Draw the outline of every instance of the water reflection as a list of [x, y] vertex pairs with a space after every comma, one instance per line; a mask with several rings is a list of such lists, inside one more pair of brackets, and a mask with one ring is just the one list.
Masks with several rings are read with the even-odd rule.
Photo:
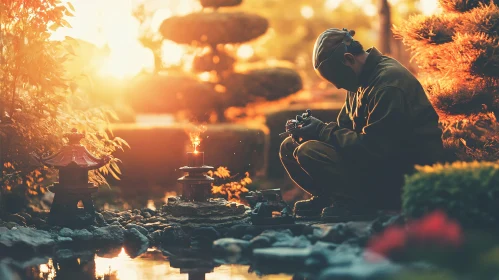
[[38, 267], [29, 269], [31, 276], [27, 279], [52, 280], [70, 279], [73, 280], [153, 280], [160, 279], [183, 280], [213, 280], [230, 279], [239, 280], [266, 279], [279, 280], [283, 279], [290, 280], [292, 277], [288, 275], [276, 275], [260, 277], [252, 273], [248, 272], [250, 266], [244, 265], [221, 265], [206, 257], [196, 258], [191, 255], [183, 255], [179, 257], [166, 258], [161, 252], [151, 250], [139, 257], [135, 258], [130, 258], [127, 254], [124, 248], [118, 248], [118, 250], [112, 251], [94, 253], [89, 251], [77, 254], [75, 258], [60, 258], [55, 257], [44, 264], [39, 265]]

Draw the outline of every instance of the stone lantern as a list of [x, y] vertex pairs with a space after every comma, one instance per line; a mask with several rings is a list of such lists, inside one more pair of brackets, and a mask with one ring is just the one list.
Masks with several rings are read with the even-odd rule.
[[[88, 171], [99, 168], [107, 164], [111, 157], [107, 156], [99, 159], [91, 154], [84, 146], [80, 144], [80, 140], [84, 138], [84, 134], [78, 133], [76, 129], [72, 129], [71, 133], [63, 135], [68, 139], [68, 144], [55, 154], [47, 157], [36, 157], [40, 162], [46, 166], [59, 169], [59, 180], [47, 189], [55, 194], [49, 215], [48, 222], [52, 225], [71, 227], [80, 227], [92, 224], [95, 218], [95, 211], [92, 198], [92, 194], [96, 192], [99, 188], [93, 183], [89, 182]], [[84, 207], [78, 206], [80, 201]]]

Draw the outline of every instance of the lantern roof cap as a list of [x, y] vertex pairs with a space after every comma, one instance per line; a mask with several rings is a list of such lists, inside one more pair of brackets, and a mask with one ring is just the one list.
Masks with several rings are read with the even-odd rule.
[[63, 147], [60, 151], [52, 155], [45, 157], [33, 156], [41, 163], [49, 167], [59, 168], [74, 165], [81, 168], [90, 170], [99, 168], [107, 164], [111, 158], [109, 155], [102, 158], [98, 158], [91, 154], [79, 141], [85, 137], [85, 134], [79, 133], [74, 127], [70, 133], [64, 134], [64, 138], [68, 138], [68, 144]]

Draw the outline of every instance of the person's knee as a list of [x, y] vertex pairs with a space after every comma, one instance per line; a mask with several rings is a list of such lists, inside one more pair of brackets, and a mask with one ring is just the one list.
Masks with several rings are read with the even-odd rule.
[[297, 149], [296, 148], [295, 155], [296, 159], [300, 165], [307, 165], [310, 163], [315, 161], [318, 156], [320, 156], [320, 142], [318, 141], [313, 140], [302, 143]]
[[292, 157], [293, 155], [294, 150], [296, 149], [297, 145], [293, 140], [291, 137], [287, 137], [281, 144], [279, 154], [281, 158], [286, 157]]

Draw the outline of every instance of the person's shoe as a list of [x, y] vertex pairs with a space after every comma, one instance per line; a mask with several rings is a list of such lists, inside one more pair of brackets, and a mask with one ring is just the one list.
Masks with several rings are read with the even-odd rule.
[[326, 207], [330, 206], [332, 202], [331, 199], [318, 196], [314, 196], [310, 199], [295, 202], [293, 213], [294, 212], [296, 218], [318, 218], [321, 216], [322, 210]]
[[373, 209], [369, 209], [361, 206], [351, 201], [339, 200], [335, 200], [332, 205], [323, 209], [321, 216], [321, 220], [324, 222], [335, 223], [351, 221], [366, 221], [371, 220], [376, 218], [376, 211]]

